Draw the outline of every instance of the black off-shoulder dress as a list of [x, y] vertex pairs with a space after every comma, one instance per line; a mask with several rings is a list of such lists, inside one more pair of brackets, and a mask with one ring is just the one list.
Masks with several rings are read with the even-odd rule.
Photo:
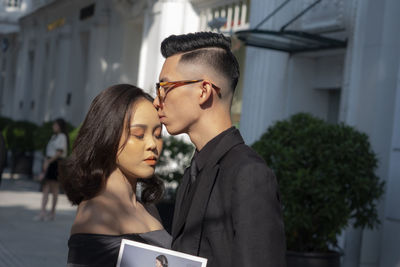
[[[122, 239], [126, 239], [170, 249], [172, 239], [166, 230], [162, 229], [145, 233], [137, 233], [118, 235], [92, 234], [86, 233], [80, 233], [71, 235], [68, 242], [69, 249], [67, 267], [115, 267], [117, 263], [120, 246]], [[158, 219], [158, 213], [155, 217]]]

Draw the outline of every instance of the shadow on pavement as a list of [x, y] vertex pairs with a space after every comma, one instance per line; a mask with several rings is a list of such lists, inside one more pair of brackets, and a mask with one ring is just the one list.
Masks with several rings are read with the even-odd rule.
[[[33, 220], [34, 216], [38, 213], [38, 209], [33, 209], [24, 205], [16, 205], [14, 206], [0, 207], [0, 266], [29, 266], [33, 267], [46, 266], [64, 266], [66, 262], [68, 250], [67, 244], [69, 236], [69, 231], [75, 214], [75, 210], [59, 210], [55, 220], [42, 222]], [[11, 261], [13, 265], [5, 265], [3, 264]]]

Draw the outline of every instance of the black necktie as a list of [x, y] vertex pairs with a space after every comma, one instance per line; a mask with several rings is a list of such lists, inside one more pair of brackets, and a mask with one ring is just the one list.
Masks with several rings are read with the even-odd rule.
[[185, 172], [185, 176], [188, 175], [189, 180], [184, 195], [181, 209], [180, 216], [185, 219], [187, 215], [190, 208], [194, 193], [193, 191], [195, 187], [196, 176], [197, 174], [197, 169], [196, 164], [194, 159], [192, 159], [192, 160], [189, 172]]
[[197, 167], [196, 162], [197, 161], [193, 160], [190, 168], [190, 185], [194, 185], [192, 184], [196, 181], [197, 171]]

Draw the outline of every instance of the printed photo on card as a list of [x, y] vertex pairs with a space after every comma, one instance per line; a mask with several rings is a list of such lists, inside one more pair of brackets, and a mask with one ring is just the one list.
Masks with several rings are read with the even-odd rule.
[[187, 267], [206, 267], [207, 259], [171, 250], [150, 245], [125, 239], [122, 239], [121, 245], [118, 258], [117, 267]]

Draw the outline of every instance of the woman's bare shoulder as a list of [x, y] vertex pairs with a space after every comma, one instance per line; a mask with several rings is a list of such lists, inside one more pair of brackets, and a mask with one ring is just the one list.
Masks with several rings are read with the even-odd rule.
[[118, 235], [130, 233], [142, 233], [161, 229], [163, 228], [161, 224], [157, 219], [147, 212], [145, 208], [140, 203], [134, 208], [129, 204], [120, 202], [116, 202], [110, 199], [99, 197], [81, 203], [78, 208], [76, 217], [71, 229], [71, 234], [84, 233], [114, 235]]
[[112, 235], [117, 235], [121, 234], [118, 211], [114, 208], [100, 199], [94, 199], [84, 201], [79, 204], [75, 220], [71, 228], [71, 234], [82, 233], [107, 234]]

